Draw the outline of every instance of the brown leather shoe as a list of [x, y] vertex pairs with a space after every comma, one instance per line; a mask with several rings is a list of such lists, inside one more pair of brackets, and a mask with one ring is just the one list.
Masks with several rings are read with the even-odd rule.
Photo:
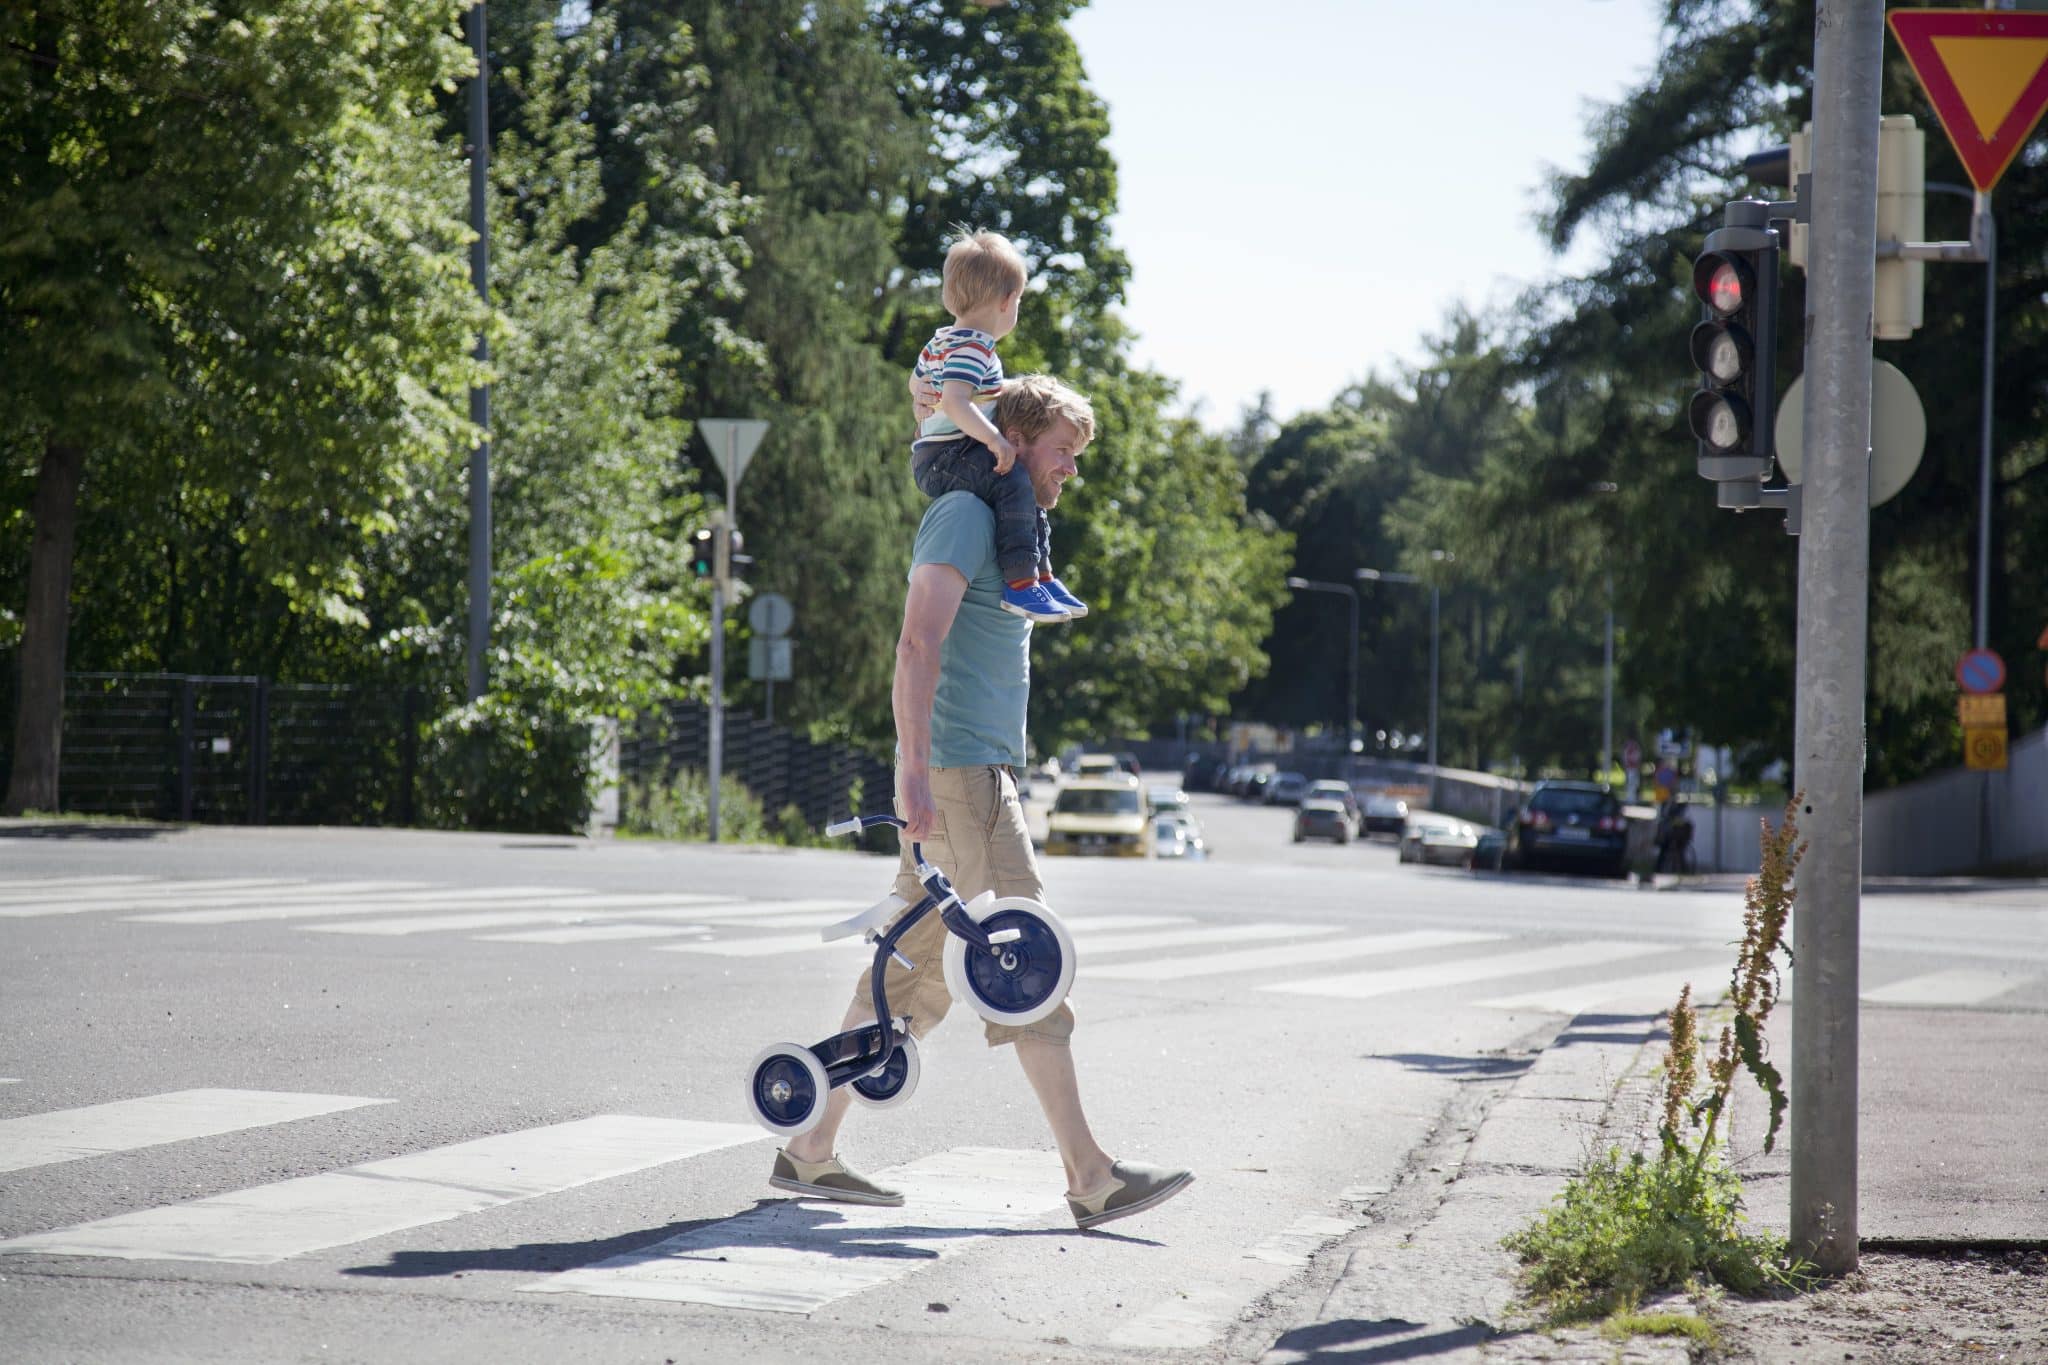
[[848, 1168], [835, 1156], [823, 1163], [803, 1162], [778, 1148], [769, 1183], [774, 1187], [808, 1197], [867, 1205], [899, 1206], [905, 1202], [901, 1191], [889, 1189]]

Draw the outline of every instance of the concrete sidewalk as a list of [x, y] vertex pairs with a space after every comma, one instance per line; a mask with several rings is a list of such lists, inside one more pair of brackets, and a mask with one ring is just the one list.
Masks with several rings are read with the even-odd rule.
[[[1603, 1340], [1592, 1328], [1552, 1334], [1536, 1330], [1515, 1311], [1516, 1265], [1499, 1241], [1540, 1213], [1591, 1151], [1654, 1140], [1666, 1032], [1660, 1017], [1590, 1013], [1577, 1017], [1488, 1111], [1463, 1153], [1446, 1155], [1411, 1177], [1410, 1219], [1394, 1217], [1358, 1232], [1340, 1251], [1346, 1258], [1313, 1315], [1280, 1337], [1261, 1365], [1331, 1360], [1354, 1362], [1425, 1360], [1460, 1364], [1595, 1360], [1677, 1365], [1691, 1358], [1680, 1339]], [[1860, 1020], [1859, 1221], [1865, 1252], [1899, 1249], [1964, 1257], [1974, 1248], [2048, 1247], [2048, 1160], [2038, 1143], [2048, 1111], [2048, 1017], [2038, 1013], [1865, 1007]], [[1789, 1228], [1789, 1140], [1782, 1128], [1771, 1154], [1760, 1152], [1769, 1110], [1762, 1092], [1745, 1077], [1734, 1092], [1731, 1147], [1753, 1223], [1784, 1234]], [[1864, 1336], [1831, 1338], [1798, 1297], [1745, 1305], [1725, 1344], [1740, 1357], [1743, 1332], [1785, 1323], [1813, 1350], [1797, 1358], [1839, 1360], [1865, 1346]], [[1773, 1058], [1789, 1073], [1790, 1006], [1781, 1006], [1769, 1028]], [[2016, 1312], [2048, 1317], [2048, 1301]], [[1959, 1340], [1983, 1324], [1955, 1322]], [[1921, 1318], [1944, 1311], [1939, 1303], [1922, 1303]]]

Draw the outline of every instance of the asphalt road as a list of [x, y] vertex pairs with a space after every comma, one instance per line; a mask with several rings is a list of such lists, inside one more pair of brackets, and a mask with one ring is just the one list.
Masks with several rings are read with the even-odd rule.
[[[761, 1046], [822, 1038], [866, 962], [857, 943], [818, 944], [815, 928], [882, 895], [891, 864], [859, 854], [379, 831], [195, 830], [0, 838], [0, 1359], [31, 1361], [1124, 1359], [1140, 1348], [1175, 1348], [1181, 1359], [1256, 1359], [1334, 1273], [1315, 1253], [1363, 1226], [1421, 1218], [1387, 1191], [1449, 1152], [1575, 1012], [1656, 1010], [1687, 980], [1725, 981], [1741, 926], [1739, 897], [1402, 868], [1390, 843], [1292, 846], [1285, 813], [1197, 797], [1216, 855], [1201, 863], [1047, 860], [1048, 896], [1080, 943], [1076, 1059], [1096, 1132], [1116, 1155], [1195, 1168], [1194, 1189], [1152, 1213], [1085, 1236], [1072, 1229], [1043, 1122], [1010, 1056], [986, 1048], [964, 1006], [928, 1041], [917, 1094], [900, 1108], [857, 1111], [841, 1137], [846, 1159], [911, 1187], [907, 1208], [875, 1211], [787, 1201], [764, 1181], [775, 1144], [750, 1124], [739, 1077]], [[1866, 899], [1864, 989], [1900, 1009], [2048, 1010], [2048, 913], [2036, 890], [1950, 888]]]

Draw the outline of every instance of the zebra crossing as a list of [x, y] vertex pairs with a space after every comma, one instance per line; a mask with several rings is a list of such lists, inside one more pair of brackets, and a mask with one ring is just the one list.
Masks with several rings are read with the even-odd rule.
[[[817, 931], [864, 907], [860, 901], [826, 898], [752, 899], [702, 892], [624, 892], [526, 884], [450, 886], [399, 880], [322, 881], [271, 877], [184, 879], [122, 875], [0, 879], [0, 919], [102, 913], [136, 924], [189, 927], [273, 926], [310, 934], [370, 938], [460, 935], [481, 943], [551, 946], [604, 945], [727, 960], [856, 960], [867, 951], [858, 939], [824, 942]], [[1308, 999], [1364, 1002], [1416, 992], [1453, 993], [1477, 1008], [1570, 1015], [1597, 1008], [1664, 1009], [1688, 981], [1703, 1001], [1729, 971], [1733, 955], [1723, 943], [1524, 938], [1494, 933], [1444, 930], [1362, 931], [1335, 924], [1261, 920], [1223, 925], [1168, 913], [1110, 913], [1063, 916], [1087, 965], [1086, 984], [1116, 990], [1239, 975], [1257, 991]], [[1950, 967], [1867, 981], [1862, 999], [1875, 1005], [1980, 1007], [2040, 983], [2043, 974], [2019, 969]]]

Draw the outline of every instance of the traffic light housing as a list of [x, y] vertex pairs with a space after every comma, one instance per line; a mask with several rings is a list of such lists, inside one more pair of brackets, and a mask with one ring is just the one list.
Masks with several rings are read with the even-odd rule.
[[691, 558], [690, 563], [693, 576], [703, 578], [713, 576], [715, 564], [714, 531], [706, 526], [693, 532], [690, 539]]
[[1709, 234], [1694, 267], [1693, 288], [1703, 307], [1703, 319], [1692, 329], [1688, 347], [1701, 384], [1688, 405], [1688, 422], [1698, 442], [1698, 473], [1719, 483], [1762, 480], [1769, 472], [1773, 455], [1779, 235], [1767, 222], [1769, 207], [1761, 200], [1740, 200], [1727, 205], [1727, 225]]

